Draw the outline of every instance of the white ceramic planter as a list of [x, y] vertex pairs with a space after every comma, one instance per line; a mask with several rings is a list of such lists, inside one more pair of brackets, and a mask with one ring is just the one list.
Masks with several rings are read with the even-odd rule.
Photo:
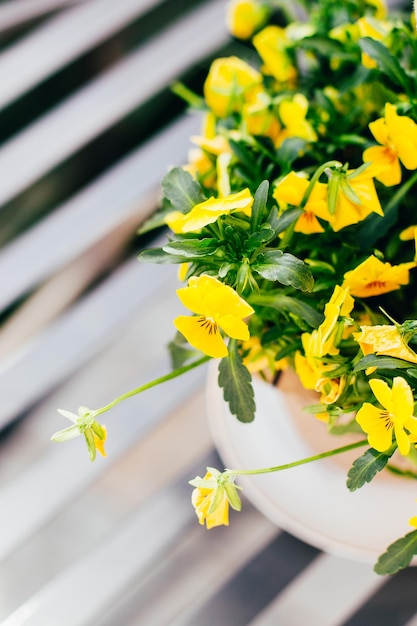
[[[399, 477], [383, 472], [370, 483], [352, 493], [346, 488], [346, 473], [352, 461], [366, 450], [365, 446], [351, 452], [276, 473], [251, 476], [239, 476], [237, 481], [244, 489], [244, 493], [257, 509], [278, 526], [306, 542], [324, 551], [355, 560], [374, 562], [390, 543], [412, 530], [408, 523], [410, 517], [417, 514], [417, 481]], [[250, 469], [284, 464], [350, 443], [345, 438], [329, 435], [323, 423], [297, 409], [295, 418], [289, 407], [288, 394], [265, 383], [258, 379], [254, 380], [257, 411], [255, 421], [249, 424], [240, 423], [229, 411], [217, 382], [217, 367], [211, 367], [207, 384], [207, 413], [213, 439], [225, 466], [230, 469]], [[290, 403], [302, 404], [303, 400], [293, 391]]]

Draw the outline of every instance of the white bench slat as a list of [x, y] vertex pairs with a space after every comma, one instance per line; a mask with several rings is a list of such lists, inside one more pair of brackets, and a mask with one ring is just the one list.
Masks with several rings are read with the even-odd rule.
[[4, 363], [0, 372], [0, 383], [2, 390], [2, 401], [0, 405], [0, 427], [4, 426], [62, 381], [111, 340], [126, 321], [139, 312], [154, 293], [163, 288], [169, 293], [176, 270], [172, 267], [164, 268], [153, 265], [141, 265], [134, 259], [121, 266], [112, 276], [51, 324], [41, 333], [25, 345], [11, 360]]
[[197, 61], [196, 49], [201, 60], [227, 41], [226, 26], [218, 26], [223, 23], [224, 2], [217, 0], [190, 13], [179, 23], [174, 25], [99, 77], [5, 144], [0, 151], [0, 169], [3, 183], [0, 187], [0, 205], [5, 203], [127, 114], [156, 94], [192, 64]]
[[62, 9], [74, 4], [89, 1], [87, 0], [10, 0], [0, 4], [0, 32], [4, 32], [27, 23], [34, 19], [42, 17], [51, 12]]
[[[167, 169], [167, 165], [178, 165], [185, 160], [190, 136], [198, 131], [200, 120], [188, 114], [159, 133], [133, 153], [121, 161], [31, 229], [0, 250], [0, 311], [19, 297], [83, 253], [131, 216], [137, 215], [138, 225], [144, 218], [147, 207], [142, 204], [144, 199], [159, 189], [160, 181]], [[30, 264], [22, 263], [22, 258], [31, 259]], [[52, 247], [49, 242], [56, 242]]]
[[[72, 318], [74, 330], [56, 343], [50, 335], [47, 349], [52, 354], [45, 358], [45, 343], [40, 344], [27, 361], [15, 367], [12, 378], [16, 385], [20, 381], [21, 391], [28, 398], [21, 381], [37, 375], [36, 370], [41, 370], [41, 390], [50, 387], [49, 377], [55, 378], [55, 369], [63, 366], [69, 376], [79, 369], [92, 352], [82, 350], [78, 367], [74, 362], [68, 366], [63, 342], [85, 344], [83, 337], [94, 333], [94, 326], [102, 325], [114, 306], [118, 317], [116, 334], [104, 330], [100, 343], [100, 352], [82, 372], [81, 377], [88, 390], [70, 392], [72, 406], [63, 407], [74, 411], [79, 402], [95, 408], [110, 401], [118, 394], [169, 372], [170, 366], [166, 345], [173, 335], [172, 316], [181, 309], [172, 286], [172, 268], [164, 268], [163, 276], [129, 273], [135, 282], [128, 286], [125, 281], [119, 281], [120, 292], [116, 293], [113, 279], [107, 292], [110, 297], [106, 302], [100, 299], [78, 305], [76, 315], [81, 324]], [[200, 367], [181, 379], [181, 385], [176, 380], [164, 384], [164, 393], [157, 387], [116, 406], [101, 419], [108, 426], [107, 460], [98, 458], [94, 465], [90, 463], [84, 442], [79, 439], [62, 444], [49, 442], [49, 437], [54, 431], [67, 426], [69, 422], [57, 413], [59, 403], [56, 392], [53, 398], [48, 398], [26, 418], [48, 423], [40, 428], [45, 438], [39, 458], [27, 464], [22, 458], [23, 468], [2, 485], [0, 492], [0, 509], [4, 513], [0, 518], [0, 561], [4, 559], [84, 490], [124, 452], [200, 387], [206, 375], [206, 368]], [[104, 352], [110, 351], [109, 360], [112, 364], [112, 344], [122, 341], [125, 353], [132, 342], [135, 348], [134, 368], [126, 353], [123, 358], [121, 381], [116, 375], [104, 385], [97, 383], [110, 374], [100, 370]], [[135, 308], [125, 300], [132, 290], [139, 295]], [[8, 375], [1, 379], [1, 388], [5, 390], [12, 384]], [[37, 394], [40, 386], [35, 384], [31, 392]], [[11, 392], [10, 399], [16, 401], [16, 393]], [[52, 379], [51, 389], [57, 388]]]
[[[193, 520], [194, 514], [183, 491], [168, 489], [134, 514], [128, 522], [120, 529], [119, 533], [111, 538], [103, 545], [99, 545], [92, 556], [88, 556], [72, 568], [65, 571], [3, 622], [3, 626], [86, 626], [93, 623], [102, 614], [103, 604], [111, 604], [131, 580], [140, 575], [145, 575], [149, 567], [158, 559], [163, 557], [169, 547]], [[169, 520], [165, 525], [161, 520]]]
[[[2, 86], [0, 97], [0, 108], [2, 108], [43, 80], [73, 60], [102, 42], [121, 29], [130, 22], [157, 4], [157, 0], [125, 0], [118, 2], [111, 0], [78, 0], [79, 5], [68, 9], [62, 14], [58, 15], [0, 54], [0, 82]], [[0, 5], [0, 31], [11, 22], [16, 21], [22, 11], [22, 6], [19, 14], [19, 3], [15, 2], [7, 6]], [[31, 0], [23, 6], [26, 10], [23, 15], [37, 14], [42, 10], [48, 10], [48, 5], [64, 6], [69, 4], [69, 0], [52, 0], [37, 5]]]

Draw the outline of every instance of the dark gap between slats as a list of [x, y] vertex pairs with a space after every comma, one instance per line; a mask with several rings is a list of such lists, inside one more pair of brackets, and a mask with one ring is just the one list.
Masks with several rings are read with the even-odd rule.
[[[172, 121], [185, 109], [185, 104], [180, 98], [172, 93], [168, 85], [164, 90], [157, 94], [143, 105], [133, 111], [85, 146], [61, 163], [0, 208], [0, 248], [33, 225], [54, 209], [91, 182], [106, 170], [115, 164]], [[207, 59], [202, 61], [178, 78], [197, 92], [201, 92], [209, 64], [213, 58], [219, 54], [232, 54], [232, 49], [228, 47], [214, 53]]]
[[283, 531], [218, 592], [198, 610], [198, 615], [194, 616], [181, 626], [212, 626], [216, 625], [243, 626], [252, 620], [294, 579], [320, 554], [319, 550], [301, 541]]
[[346, 621], [339, 626], [404, 626], [417, 612], [417, 568], [410, 567], [389, 578], [386, 583], [367, 599], [365, 604], [359, 609]]
[[[209, 0], [164, 0], [146, 13], [136, 19], [112, 36], [92, 49], [82, 54], [63, 68], [59, 70], [0, 111], [0, 145], [58, 104], [77, 90], [88, 84], [92, 80], [133, 51], [143, 45], [165, 28], [174, 23], [186, 13], [197, 6], [203, 4]], [[23, 33], [28, 36], [33, 29], [28, 29]]]

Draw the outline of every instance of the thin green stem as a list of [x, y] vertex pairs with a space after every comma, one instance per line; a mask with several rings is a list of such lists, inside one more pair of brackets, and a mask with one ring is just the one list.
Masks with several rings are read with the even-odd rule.
[[205, 356], [200, 359], [191, 363], [191, 364], [178, 368], [165, 375], [151, 381], [129, 391], [113, 400], [113, 401], [103, 407], [94, 411], [94, 417], [95, 417], [111, 409], [116, 405], [126, 399], [139, 394], [151, 388], [175, 378], [203, 364], [212, 358], [208, 356]]
[[314, 174], [311, 179], [302, 199], [300, 204], [300, 208], [304, 208], [313, 189], [314, 185], [318, 182], [320, 177], [325, 171], [327, 169], [334, 167], [340, 167], [343, 165], [338, 161], [332, 160], [323, 164], [317, 168]]
[[227, 470], [222, 474], [227, 475], [249, 475], [270, 473], [288, 469], [325, 458], [333, 456], [362, 446], [368, 443], [366, 439], [348, 445], [325, 452], [293, 462], [273, 467], [249, 470]]

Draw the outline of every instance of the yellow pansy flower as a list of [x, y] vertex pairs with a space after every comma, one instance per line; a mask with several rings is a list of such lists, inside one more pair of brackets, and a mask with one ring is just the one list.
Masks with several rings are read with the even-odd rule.
[[228, 214], [235, 211], [240, 211], [250, 217], [253, 199], [248, 188], [240, 192], [219, 198], [212, 197], [194, 206], [189, 212], [184, 214], [179, 211], [172, 211], [165, 216], [165, 221], [174, 233], [186, 233], [200, 230], [203, 227], [216, 221], [220, 216]]
[[394, 433], [399, 450], [402, 455], [406, 455], [410, 452], [411, 436], [417, 436], [417, 419], [413, 416], [414, 402], [412, 391], [405, 379], [401, 377], [394, 377], [392, 390], [387, 383], [380, 379], [371, 379], [369, 384], [377, 400], [383, 408], [381, 409], [370, 403], [364, 403], [356, 415], [356, 420], [367, 435], [369, 444], [376, 450], [383, 452], [391, 446]]
[[98, 422], [95, 417], [97, 412], [91, 410], [86, 407], [80, 406], [75, 414], [66, 410], [58, 409], [59, 413], [71, 421], [72, 425], [53, 434], [51, 440], [57, 442], [61, 442], [83, 435], [86, 442], [91, 462], [95, 460], [97, 451], [104, 457], [106, 454], [104, 447], [107, 437], [107, 432], [106, 427]]
[[406, 116], [399, 116], [394, 105], [386, 102], [385, 109], [385, 117], [370, 123], [369, 128], [380, 146], [373, 146], [364, 151], [363, 158], [365, 162], [373, 162], [370, 171], [374, 172], [375, 178], [387, 186], [399, 184], [402, 178], [400, 160], [408, 170], [417, 169], [417, 124], [410, 118]]
[[[324, 230], [317, 217], [329, 221], [332, 217], [329, 212], [327, 201], [327, 185], [318, 182], [314, 186], [310, 195], [304, 207], [304, 212], [297, 220], [295, 226], [295, 231], [308, 234], [323, 232]], [[309, 181], [302, 175], [294, 172], [289, 172], [276, 186], [273, 192], [273, 196], [281, 206], [286, 205], [299, 206], [309, 185]]]
[[289, 364], [287, 358], [283, 358], [277, 361], [275, 359], [275, 351], [271, 348], [262, 346], [259, 336], [250, 336], [250, 339], [242, 344], [242, 351], [246, 354], [243, 359], [243, 363], [251, 373], [260, 372], [274, 372], [286, 369]]
[[372, 354], [390, 356], [412, 362], [417, 364], [417, 355], [404, 341], [396, 326], [392, 325], [376, 325], [374, 326], [361, 326], [361, 332], [353, 333], [353, 337], [359, 344], [364, 355]]
[[253, 39], [253, 43], [264, 63], [263, 71], [275, 77], [279, 82], [292, 82], [296, 77], [297, 73], [287, 52], [287, 48], [291, 43], [287, 36], [285, 29], [271, 24], [255, 35]]
[[262, 77], [260, 73], [244, 61], [236, 56], [215, 59], [211, 65], [208, 75], [204, 84], [204, 95], [208, 106], [218, 117], [222, 118], [227, 116], [236, 111], [241, 111], [244, 102], [252, 100], [257, 90], [260, 86], [262, 82]]
[[317, 135], [312, 126], [306, 119], [308, 108], [308, 102], [305, 96], [300, 93], [296, 93], [291, 100], [283, 100], [279, 106], [279, 113], [281, 120], [285, 127], [280, 136], [280, 144], [288, 137], [298, 137], [310, 142], [317, 141]]
[[[347, 226], [363, 221], [370, 213], [374, 212], [383, 217], [383, 213], [376, 191], [373, 176], [367, 170], [353, 177], [346, 177], [350, 188], [360, 202], [355, 202], [345, 192], [342, 186], [339, 186], [336, 202], [335, 211], [331, 218], [330, 223], [334, 231], [338, 231]], [[350, 170], [347, 173], [348, 176], [354, 170]]]
[[337, 324], [340, 317], [349, 317], [354, 305], [354, 300], [350, 294], [348, 289], [336, 285], [329, 301], [325, 306], [324, 313], [324, 320], [317, 330], [319, 337], [319, 343], [323, 354], [338, 354], [339, 351], [334, 342], [337, 331]]
[[344, 278], [343, 287], [349, 287], [350, 293], [354, 296], [364, 298], [379, 295], [400, 289], [401, 286], [409, 283], [409, 270], [416, 266], [415, 262], [402, 263], [398, 265], [392, 265], [388, 262], [379, 261], [373, 254], [354, 269], [345, 273]]
[[188, 286], [177, 290], [178, 296], [182, 304], [198, 316], [179, 316], [174, 320], [174, 324], [192, 346], [210, 356], [216, 358], [221, 358], [228, 355], [228, 349], [219, 329], [223, 330], [225, 334], [232, 338], [245, 341], [249, 339], [249, 331], [244, 319], [254, 313], [253, 308], [230, 287], [222, 283], [217, 279], [208, 275], [192, 276], [188, 282]]
[[[211, 473], [207, 472], [202, 480], [207, 483], [207, 487], [196, 487], [192, 493], [192, 503], [195, 509], [196, 514], [201, 525], [206, 524], [207, 529], [222, 525], [229, 526], [229, 504], [226, 492], [213, 478]], [[222, 492], [217, 505], [213, 511], [211, 511], [212, 505], [215, 498], [219, 493], [220, 489]]]
[[231, 34], [235, 37], [241, 39], [247, 39], [252, 36], [255, 31], [263, 24], [268, 14], [265, 6], [255, 0], [232, 0], [228, 6], [226, 17], [226, 23]]
[[239, 488], [234, 483], [234, 478], [225, 472], [223, 474], [214, 468], [208, 467], [204, 478], [197, 477], [188, 483], [195, 487], [192, 493], [191, 499], [200, 524], [202, 525], [206, 524], [207, 529], [222, 525], [229, 525], [229, 504], [234, 510], [241, 511], [241, 501], [237, 491]]
[[255, 136], [257, 135], [269, 137], [276, 146], [280, 135], [281, 127], [277, 116], [271, 108], [271, 102], [269, 96], [263, 91], [259, 91], [253, 101], [244, 105], [242, 112], [242, 117], [245, 131], [250, 135]]
[[[360, 37], [368, 37], [381, 42], [388, 34], [390, 30], [390, 25], [379, 20], [377, 21], [371, 18], [365, 16], [356, 21], [356, 25], [359, 30]], [[362, 52], [361, 59], [363, 65], [367, 68], [371, 69], [377, 67], [377, 62], [365, 52]]]

